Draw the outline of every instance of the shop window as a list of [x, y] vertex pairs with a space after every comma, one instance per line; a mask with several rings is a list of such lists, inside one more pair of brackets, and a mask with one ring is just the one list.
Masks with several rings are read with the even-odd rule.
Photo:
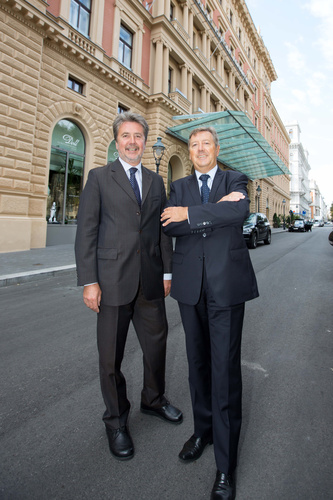
[[90, 20], [91, 12], [91, 0], [71, 0], [70, 15], [70, 19], [69, 21], [72, 26], [83, 34], [88, 37], [89, 35]]
[[132, 61], [133, 41], [133, 34], [121, 24], [120, 29], [119, 47], [118, 54], [118, 60], [125, 66], [130, 69]]
[[110, 144], [108, 150], [108, 156], [107, 160], [108, 162], [112, 162], [116, 160], [118, 157], [119, 156], [118, 151], [116, 147], [116, 143], [114, 139]]
[[76, 224], [79, 200], [83, 185], [83, 178], [85, 151], [85, 142], [83, 134], [77, 125], [69, 120], [63, 119], [58, 122], [54, 129], [52, 137], [48, 190], [46, 219], [49, 224]]
[[72, 90], [78, 93], [83, 95], [84, 85], [84, 84], [75, 79], [71, 76], [68, 77], [68, 82], [67, 87]]

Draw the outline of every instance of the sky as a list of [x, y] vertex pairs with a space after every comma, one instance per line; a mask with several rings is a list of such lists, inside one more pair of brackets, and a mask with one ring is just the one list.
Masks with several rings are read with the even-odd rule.
[[260, 28], [260, 34], [269, 52], [278, 77], [271, 85], [272, 100], [284, 124], [297, 121], [301, 130], [300, 138], [304, 149], [309, 153], [308, 160], [311, 168], [308, 178], [315, 179], [328, 208], [333, 204], [333, 159], [332, 155], [333, 135], [333, 0], [245, 0], [256, 29]]

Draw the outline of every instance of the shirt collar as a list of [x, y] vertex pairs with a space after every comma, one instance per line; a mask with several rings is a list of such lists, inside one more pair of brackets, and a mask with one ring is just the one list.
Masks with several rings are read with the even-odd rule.
[[[119, 157], [118, 158], [119, 160], [126, 172], [128, 172], [130, 168], [134, 167], [123, 160]], [[142, 167], [141, 161], [139, 164], [135, 166], [135, 169], [136, 167], [141, 174], [141, 165]]]
[[[217, 171], [218, 166], [217, 165], [210, 170], [211, 171], [205, 172], [205, 173], [209, 175], [212, 181], [214, 180], [215, 175]], [[195, 173], [198, 181], [199, 181], [199, 178], [202, 174], [203, 173], [196, 170], [195, 169]]]

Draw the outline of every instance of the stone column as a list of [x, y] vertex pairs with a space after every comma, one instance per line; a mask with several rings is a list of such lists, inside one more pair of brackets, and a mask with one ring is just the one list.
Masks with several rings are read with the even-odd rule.
[[190, 9], [189, 13], [189, 17], [188, 32], [190, 38], [189, 41], [190, 46], [193, 48], [193, 13], [191, 9]]
[[169, 20], [170, 18], [170, 0], [164, 0], [164, 13], [167, 19]]
[[162, 40], [156, 40], [155, 56], [154, 77], [154, 94], [158, 93], [162, 91], [162, 79], [163, 57], [163, 45]]
[[162, 92], [166, 95], [168, 95], [168, 82], [169, 62], [169, 47], [165, 46], [164, 45], [163, 54], [163, 73], [162, 88]]
[[193, 111], [193, 107], [194, 103], [192, 101], [192, 77], [192, 72], [190, 71], [188, 71], [187, 76], [187, 99], [191, 102], [192, 102], [192, 113]]
[[187, 77], [187, 68], [185, 64], [184, 63], [181, 67], [181, 91], [188, 99], [188, 94]]
[[210, 58], [210, 51], [211, 41], [209, 36], [207, 36], [206, 43], [206, 56], [208, 60], [208, 64], [209, 64]]
[[207, 45], [207, 36], [205, 31], [203, 31], [202, 34], [202, 45], [201, 50], [204, 56], [207, 58], [207, 52], [206, 54]]
[[136, 49], [134, 54], [133, 55], [134, 64], [133, 65], [133, 72], [141, 77], [142, 57], [142, 52], [143, 34], [143, 30], [141, 27], [136, 31], [137, 42], [135, 45]]
[[120, 11], [119, 7], [115, 4], [114, 15], [113, 33], [112, 46], [112, 56], [116, 59], [118, 59], [119, 42], [120, 32]]
[[188, 6], [186, 2], [183, 7], [183, 27], [185, 31], [189, 34], [188, 31], [189, 23], [189, 19]]
[[206, 100], [206, 95], [207, 97], [206, 89], [204, 85], [203, 84], [200, 88], [201, 93], [200, 94], [200, 107], [205, 113], [207, 109]]
[[164, 0], [157, 0], [156, 3], [156, 16], [160, 16], [164, 14]]

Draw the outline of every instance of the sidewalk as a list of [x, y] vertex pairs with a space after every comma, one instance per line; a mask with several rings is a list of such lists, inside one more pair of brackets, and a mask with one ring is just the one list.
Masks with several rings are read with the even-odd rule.
[[[25, 251], [6, 253], [0, 253], [0, 287], [32, 281], [38, 280], [48, 276], [53, 276], [57, 273], [74, 272], [76, 268], [75, 263], [74, 248], [72, 244], [50, 246], [39, 249], [33, 249]], [[272, 235], [279, 232], [283, 232], [282, 226], [280, 229], [272, 228]]]
[[41, 279], [47, 276], [53, 276], [57, 273], [66, 272], [75, 272], [76, 267], [75, 264], [74, 247], [72, 243], [64, 245], [49, 246], [41, 249], [33, 249], [25, 251], [5, 253], [0, 253], [0, 287]]

